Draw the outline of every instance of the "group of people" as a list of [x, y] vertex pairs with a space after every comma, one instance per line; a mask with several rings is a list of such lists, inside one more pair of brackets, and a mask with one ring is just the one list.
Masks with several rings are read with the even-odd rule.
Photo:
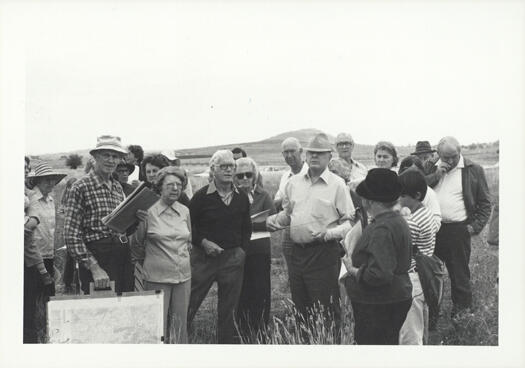
[[[452, 137], [442, 138], [434, 151], [427, 141], [418, 142], [414, 153], [400, 162], [395, 146], [389, 142], [379, 142], [374, 149], [375, 168], [369, 168], [352, 158], [354, 142], [350, 134], [341, 133], [336, 136], [335, 149], [325, 134], [319, 133], [303, 148], [299, 140], [290, 136], [282, 142], [282, 155], [289, 168], [283, 174], [274, 198], [266, 191], [256, 162], [240, 148], [215, 151], [209, 162], [209, 183], [193, 193], [188, 175], [172, 151], [145, 157], [140, 146], [123, 146], [118, 136], [100, 136], [91, 154], [92, 160], [84, 176], [71, 183], [64, 195], [64, 241], [69, 254], [78, 265], [78, 274], [83, 293], [89, 293], [91, 282], [95, 288], [107, 288], [114, 280], [116, 293], [135, 290], [137, 272], [142, 276], [145, 290], [164, 290], [164, 342], [188, 343], [188, 328], [214, 281], [218, 286], [217, 343], [241, 343], [245, 336], [265, 328], [269, 322], [271, 294], [271, 250], [270, 233], [279, 231], [292, 299], [299, 325], [308, 325], [315, 314], [334, 335], [334, 341], [341, 341], [341, 303], [350, 301], [354, 317], [354, 337], [357, 344], [423, 344], [437, 316], [429, 316], [414, 257], [419, 252], [425, 255], [435, 254], [445, 262], [451, 282], [453, 315], [470, 310], [472, 303], [469, 265], [471, 236], [480, 232], [488, 220], [491, 210], [490, 197], [483, 169], [463, 156], [458, 141]], [[26, 174], [33, 189], [26, 189], [25, 232], [24, 342], [36, 342], [34, 332], [34, 306], [37, 294], [54, 295], [53, 256], [54, 205], [50, 192], [65, 175], [55, 172], [43, 161], [30, 174], [29, 161], [26, 157]], [[159, 194], [159, 200], [148, 210], [137, 210], [138, 225], [131, 227], [126, 234], [116, 234], [101, 221], [130, 194], [140, 181]]]

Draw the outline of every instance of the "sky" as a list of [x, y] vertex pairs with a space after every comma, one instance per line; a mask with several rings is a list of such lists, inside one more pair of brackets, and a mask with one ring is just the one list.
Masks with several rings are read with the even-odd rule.
[[289, 130], [316, 128], [334, 135], [342, 131], [351, 133], [357, 143], [372, 144], [384, 139], [403, 146], [425, 138], [435, 145], [442, 136], [453, 135], [463, 144], [496, 141], [503, 126], [515, 124], [522, 114], [525, 39], [522, 19], [524, 3], [507, 1], [497, 2], [408, 1], [404, 2], [264, 2], [260, 1], [186, 2], [45, 2], [27, 7], [26, 56], [26, 152], [32, 154], [60, 152], [93, 147], [99, 134], [120, 135], [124, 144], [140, 144], [146, 149], [177, 149], [260, 140]]

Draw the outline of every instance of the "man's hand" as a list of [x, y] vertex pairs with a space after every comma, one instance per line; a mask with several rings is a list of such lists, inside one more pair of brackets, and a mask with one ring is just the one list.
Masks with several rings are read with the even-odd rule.
[[97, 264], [93, 264], [90, 268], [94, 282], [94, 288], [97, 289], [106, 289], [110, 287], [110, 281], [109, 277], [105, 271]]
[[138, 180], [134, 179], [136, 180], [134, 180], [131, 182], [131, 186], [136, 187], [138, 187], [139, 183], [140, 184]]
[[139, 208], [136, 213], [136, 217], [142, 222], [146, 222], [148, 218], [148, 212], [144, 210], [140, 210]]
[[440, 178], [446, 173], [450, 171], [452, 167], [448, 163], [444, 162], [441, 162], [438, 167], [436, 171], [436, 173]]
[[468, 231], [470, 235], [474, 235], [474, 230], [472, 226], [473, 225], [468, 224], [470, 225], [467, 225], [467, 231]]
[[43, 292], [45, 297], [54, 296], [55, 294], [55, 286], [53, 277], [47, 272], [40, 274], [42, 285], [43, 283]]
[[206, 239], [203, 239], [201, 244], [206, 254], [209, 256], [215, 257], [222, 253], [225, 250], [215, 243]]
[[275, 221], [275, 215], [271, 216], [269, 216], [266, 220], [266, 227], [268, 231], [273, 232], [281, 229], [281, 227], [276, 224]]
[[320, 231], [322, 232], [314, 231], [311, 234], [313, 238], [315, 241], [319, 241], [323, 242], [326, 241], [326, 231]]

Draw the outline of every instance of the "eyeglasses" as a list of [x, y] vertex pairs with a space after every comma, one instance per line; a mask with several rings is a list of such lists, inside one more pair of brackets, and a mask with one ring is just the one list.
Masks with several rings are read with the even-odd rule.
[[353, 146], [353, 142], [341, 142], [337, 143], [338, 148], [339, 147], [348, 146]]
[[225, 171], [229, 169], [229, 170], [233, 170], [235, 168], [235, 164], [221, 164], [216, 166], [218, 167], [223, 171]]
[[246, 172], [244, 173], [239, 173], [235, 175], [238, 180], [239, 178], [239, 180], [244, 178], [251, 179], [253, 177], [253, 173], [251, 172]]

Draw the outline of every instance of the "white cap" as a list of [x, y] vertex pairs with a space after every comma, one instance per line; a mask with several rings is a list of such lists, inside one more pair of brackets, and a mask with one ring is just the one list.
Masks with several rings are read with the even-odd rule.
[[172, 161], [177, 159], [175, 152], [175, 150], [163, 150], [161, 153], [161, 155], [165, 156], [168, 160]]

